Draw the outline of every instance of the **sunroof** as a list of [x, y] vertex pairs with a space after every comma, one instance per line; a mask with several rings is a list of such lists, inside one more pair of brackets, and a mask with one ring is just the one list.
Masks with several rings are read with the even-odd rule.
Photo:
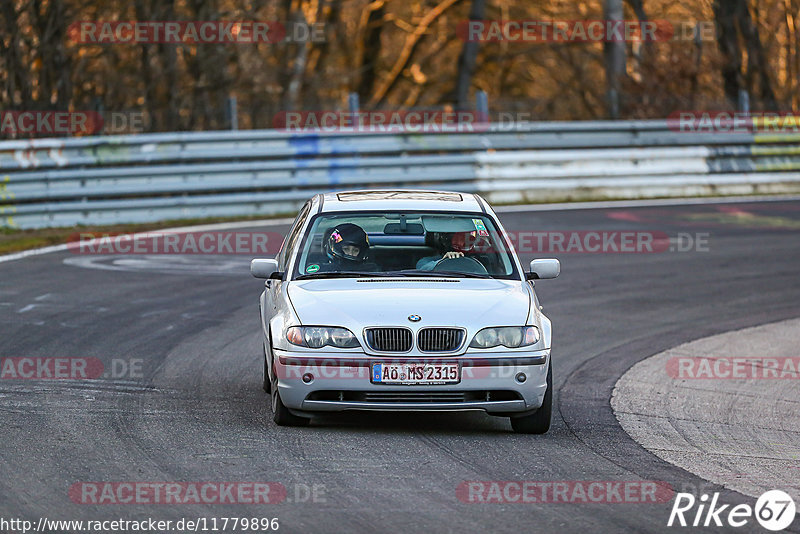
[[350, 192], [338, 193], [337, 196], [340, 201], [392, 200], [393, 199], [402, 200], [432, 200], [456, 202], [462, 201], [462, 195], [458, 193], [443, 192], [409, 191], [367, 191], [365, 192]]

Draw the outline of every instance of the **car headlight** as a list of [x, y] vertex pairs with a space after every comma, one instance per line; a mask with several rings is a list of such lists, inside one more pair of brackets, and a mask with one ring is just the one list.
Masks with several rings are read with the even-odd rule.
[[300, 326], [294, 326], [287, 329], [286, 334], [286, 338], [291, 344], [304, 347], [313, 348], [321, 348], [327, 345], [339, 348], [353, 348], [360, 347], [360, 344], [352, 332], [347, 329], [338, 327], [310, 326], [306, 327]]
[[536, 344], [540, 339], [538, 327], [534, 326], [525, 326], [523, 327], [498, 327], [484, 328], [477, 333], [470, 344], [470, 348], [490, 348], [502, 345], [508, 348], [516, 348], [528, 346]]

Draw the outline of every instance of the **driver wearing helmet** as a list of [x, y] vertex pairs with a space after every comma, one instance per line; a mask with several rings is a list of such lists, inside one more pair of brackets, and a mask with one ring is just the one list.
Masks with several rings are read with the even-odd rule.
[[377, 265], [368, 262], [370, 248], [368, 236], [360, 226], [350, 223], [343, 223], [332, 229], [323, 243], [323, 248], [328, 260], [328, 271], [377, 271]]
[[[469, 232], [461, 232], [450, 234], [440, 234], [432, 236], [434, 243], [438, 244], [438, 248], [443, 254], [435, 256], [422, 257], [417, 264], [417, 270], [433, 270], [439, 261], [463, 257], [467, 254], [473, 254], [479, 252], [487, 245], [488, 241], [476, 231]], [[453, 248], [451, 251], [443, 252], [449, 248]]]

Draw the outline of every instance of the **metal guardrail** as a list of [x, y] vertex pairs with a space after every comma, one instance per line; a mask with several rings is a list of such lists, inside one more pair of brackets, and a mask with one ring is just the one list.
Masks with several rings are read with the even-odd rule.
[[292, 212], [311, 194], [332, 189], [393, 187], [456, 189], [484, 194], [491, 201], [541, 201], [570, 198], [632, 197], [791, 192], [800, 191], [800, 134], [735, 133], [702, 134], [671, 131], [666, 121], [600, 121], [588, 122], [493, 124], [470, 131], [289, 133], [271, 130], [183, 133], [0, 142], [0, 225], [24, 228], [123, 223], [218, 216], [267, 215]]

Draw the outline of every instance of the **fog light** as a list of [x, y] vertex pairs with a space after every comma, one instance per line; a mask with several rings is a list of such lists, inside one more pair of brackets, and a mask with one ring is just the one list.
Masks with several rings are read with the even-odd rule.
[[515, 377], [516, 381], [519, 383], [523, 383], [526, 381], [527, 377], [525, 373], [519, 372]]
[[302, 376], [302, 378], [303, 382], [307, 384], [311, 383], [314, 379], [314, 378], [313, 374], [309, 373], [307, 373]]

